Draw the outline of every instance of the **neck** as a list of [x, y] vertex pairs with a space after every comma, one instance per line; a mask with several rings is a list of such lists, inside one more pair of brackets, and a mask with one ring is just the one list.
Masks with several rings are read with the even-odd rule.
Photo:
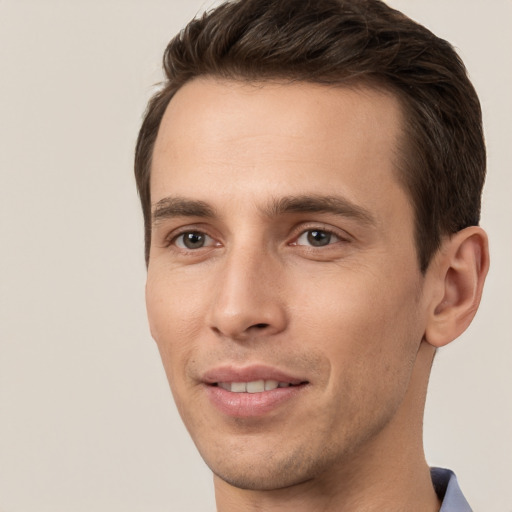
[[402, 404], [394, 417], [380, 433], [365, 444], [364, 448], [344, 459], [340, 465], [308, 481], [287, 488], [268, 491], [246, 490], [233, 487], [218, 477], [214, 477], [215, 492], [218, 512], [258, 511], [273, 512], [344, 512], [373, 512], [392, 509], [397, 512], [413, 511], [418, 512], [438, 512], [440, 504], [433, 488], [429, 469], [424, 456], [422, 438], [423, 411], [426, 395], [426, 390], [434, 349], [424, 342], [420, 346], [408, 389]]

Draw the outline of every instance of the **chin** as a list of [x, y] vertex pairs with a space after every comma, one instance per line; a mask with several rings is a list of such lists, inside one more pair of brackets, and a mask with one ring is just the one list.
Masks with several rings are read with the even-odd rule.
[[335, 462], [334, 454], [325, 452], [314, 456], [302, 447], [285, 453], [284, 449], [278, 453], [274, 451], [264, 453], [250, 452], [241, 453], [237, 449], [224, 452], [230, 454], [229, 458], [224, 457], [220, 458], [210, 455], [203, 458], [216, 477], [231, 485], [240, 489], [249, 490], [268, 491], [281, 489], [302, 484], [314, 479], [327, 471]]
[[283, 489], [304, 483], [312, 479], [307, 475], [303, 475], [302, 473], [292, 472], [277, 468], [273, 470], [269, 468], [250, 468], [244, 467], [243, 469], [229, 468], [214, 471], [215, 476], [232, 486], [244, 490], [263, 491], [267, 491]]

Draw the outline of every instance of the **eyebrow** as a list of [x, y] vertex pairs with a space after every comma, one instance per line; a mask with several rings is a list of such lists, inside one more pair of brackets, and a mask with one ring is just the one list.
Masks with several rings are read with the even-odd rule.
[[298, 196], [289, 196], [273, 200], [265, 210], [265, 214], [271, 217], [289, 213], [328, 213], [355, 219], [366, 225], [375, 225], [376, 221], [372, 214], [366, 209], [341, 196], [307, 195], [302, 195]]
[[[300, 195], [298, 196], [288, 196], [272, 199], [267, 206], [261, 210], [264, 215], [271, 218], [286, 214], [299, 213], [328, 213], [354, 219], [366, 225], [375, 225], [376, 221], [372, 214], [366, 209], [345, 198], [338, 196], [310, 195]], [[192, 217], [213, 218], [217, 217], [215, 209], [206, 202], [182, 197], [164, 197], [153, 206], [152, 221], [154, 225], [160, 221], [177, 217]]]
[[152, 223], [155, 224], [160, 221], [177, 217], [197, 217], [212, 218], [216, 216], [214, 209], [204, 201], [193, 200], [180, 197], [167, 197], [160, 200], [154, 205], [152, 215]]

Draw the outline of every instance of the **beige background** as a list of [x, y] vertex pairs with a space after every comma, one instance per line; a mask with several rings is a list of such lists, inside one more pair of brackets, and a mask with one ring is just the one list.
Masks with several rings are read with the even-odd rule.
[[[206, 511], [214, 509], [211, 478], [183, 428], [174, 408], [160, 362], [146, 325], [143, 297], [144, 278], [142, 226], [132, 175], [132, 153], [142, 111], [160, 75], [161, 54], [169, 38], [206, 3], [201, 0], [74, 0], [0, 0], [0, 408], [0, 512], [109, 512]], [[424, 425], [429, 463], [453, 468], [476, 511], [512, 512], [512, 337], [510, 329], [512, 313], [512, 139], [511, 0], [389, 0], [393, 4], [458, 46], [482, 99], [489, 153], [489, 176], [484, 199], [483, 224], [490, 233], [493, 261], [481, 310], [467, 334], [437, 355]]]

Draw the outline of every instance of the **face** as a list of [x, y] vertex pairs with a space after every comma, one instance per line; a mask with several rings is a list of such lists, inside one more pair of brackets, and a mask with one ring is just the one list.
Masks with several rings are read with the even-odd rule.
[[156, 340], [179, 412], [206, 463], [220, 479], [239, 487], [254, 489], [281, 488], [337, 472], [377, 445], [402, 406], [425, 325], [423, 284], [414, 243], [413, 209], [396, 176], [397, 146], [400, 138], [401, 110], [395, 97], [372, 89], [331, 88], [309, 84], [243, 84], [203, 78], [187, 84], [173, 98], [164, 116], [154, 151], [151, 184], [153, 223], [147, 286], [147, 307], [152, 335]]

